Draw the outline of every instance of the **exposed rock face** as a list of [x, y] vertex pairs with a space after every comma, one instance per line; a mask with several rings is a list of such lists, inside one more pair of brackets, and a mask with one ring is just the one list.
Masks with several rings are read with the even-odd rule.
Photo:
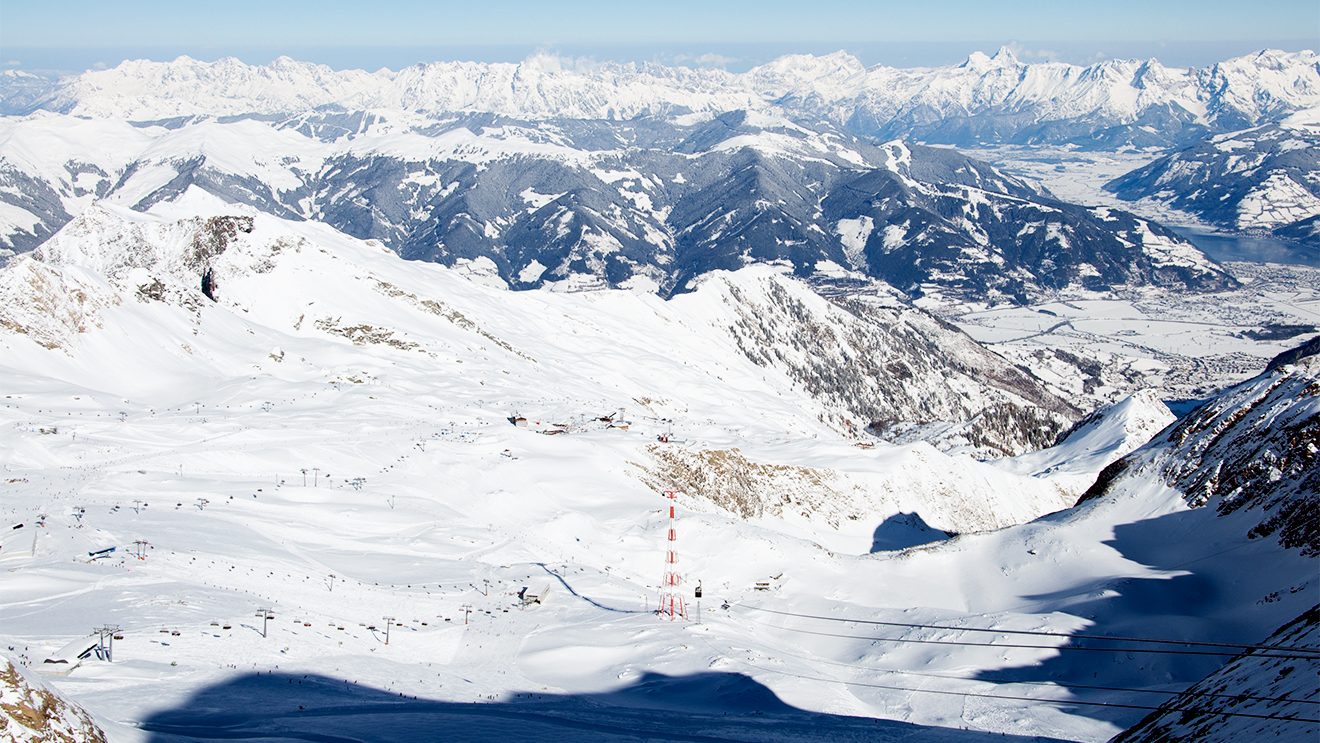
[[[657, 491], [672, 487], [706, 498], [716, 505], [743, 518], [758, 518], [768, 513], [776, 515], [795, 510], [806, 516], [820, 509], [831, 500], [830, 510], [838, 507], [842, 491], [853, 489], [846, 483], [840, 482], [833, 472], [805, 467], [759, 463], [748, 460], [739, 449], [690, 451], [653, 445], [650, 449], [657, 466], [646, 471], [646, 478]], [[860, 518], [860, 513], [849, 513], [852, 519]]]
[[1169, 432], [1169, 441], [1185, 454], [1166, 470], [1167, 481], [1184, 492], [1190, 505], [1198, 507], [1213, 503], [1221, 515], [1241, 510], [1259, 511], [1266, 516], [1248, 535], [1254, 537], [1276, 536], [1284, 547], [1300, 549], [1306, 556], [1320, 555], [1320, 521], [1315, 518], [1320, 511], [1320, 360], [1313, 356], [1294, 366], [1276, 370], [1269, 384], [1211, 403], [1194, 412]]
[[1258, 377], [1231, 388], [1181, 419], [1146, 446], [1108, 466], [1082, 500], [1103, 496], [1117, 480], [1150, 472], [1181, 492], [1188, 505], [1194, 508], [1212, 507], [1222, 516], [1238, 513], [1251, 514], [1249, 538], [1276, 538], [1283, 547], [1300, 550], [1306, 556], [1320, 555], [1320, 522], [1314, 517], [1320, 510], [1320, 357], [1311, 354], [1274, 367]]
[[250, 234], [253, 229], [253, 218], [244, 216], [216, 216], [200, 220], [193, 235], [192, 242], [192, 250], [185, 257], [185, 265], [200, 274], [209, 270], [214, 259], [223, 254], [228, 245], [239, 233]]
[[[100, 315], [105, 309], [121, 304], [127, 296], [142, 302], [166, 302], [195, 311], [208, 301], [214, 302], [221, 292], [216, 262], [239, 236], [253, 232], [252, 216], [220, 216], [169, 222], [126, 222], [118, 213], [92, 206], [33, 254], [17, 261], [0, 276], [0, 327], [28, 335], [50, 349], [64, 347], [71, 336], [100, 326]], [[88, 279], [84, 269], [105, 278], [109, 285]]]
[[[952, 534], [993, 530], [1032, 519], [1062, 507], [1067, 495], [1052, 489], [1001, 497], [984, 489], [984, 480], [947, 471], [950, 459], [925, 447], [914, 447], [889, 460], [883, 471], [852, 471], [759, 461], [739, 449], [696, 449], [673, 443], [648, 446], [648, 459], [635, 463], [641, 480], [658, 493], [675, 488], [686, 498], [707, 502], [740, 519], [815, 523], [833, 530], [856, 530], [858, 526], [876, 528], [870, 543], [872, 550], [904, 548], [946, 538]], [[974, 489], [991, 501], [981, 505], [971, 503], [964, 493]], [[887, 515], [884, 525], [873, 525], [878, 513]]]
[[737, 349], [758, 365], [781, 372], [826, 405], [835, 424], [861, 435], [864, 430], [894, 442], [926, 440], [946, 449], [961, 449], [987, 459], [1047, 447], [1081, 414], [1079, 410], [1045, 390], [1041, 382], [939, 319], [899, 301], [889, 302], [861, 295], [845, 295], [828, 302], [798, 283], [768, 277], [764, 280], [720, 283], [736, 316], [728, 331]]
[[0, 738], [13, 743], [105, 743], [106, 735], [86, 711], [64, 699], [56, 693], [20, 670], [15, 664], [6, 659], [0, 659], [0, 725]]
[[[1315, 727], [1317, 692], [1315, 669], [1316, 659], [1275, 657], [1249, 651], [1239, 656], [1164, 704], [1132, 727], [1112, 739], [1111, 743], [1144, 743], [1191, 740], [1213, 743], [1225, 743], [1248, 740], [1303, 740], [1314, 736]], [[1305, 612], [1260, 642], [1263, 645], [1308, 649], [1320, 658], [1320, 605]]]

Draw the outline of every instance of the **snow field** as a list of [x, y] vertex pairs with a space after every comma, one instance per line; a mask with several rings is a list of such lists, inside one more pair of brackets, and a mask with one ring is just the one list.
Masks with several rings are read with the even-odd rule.
[[[732, 712], [746, 728], [761, 703], [727, 678], [671, 698], [647, 685], [656, 672], [706, 683], [697, 673], [743, 674], [801, 710], [984, 731], [1098, 740], [1136, 720], [1136, 712], [929, 694], [920, 689], [1001, 693], [1008, 689], [1058, 701], [1115, 698], [1067, 685], [1082, 677], [1141, 688], [1186, 685], [1213, 667], [1206, 660], [1080, 658], [1050, 639], [1031, 649], [931, 643], [981, 640], [952, 630], [874, 628], [760, 611], [979, 627], [1256, 639], [1284, 609], [1248, 612], [1267, 588], [1304, 585], [1309, 564], [1278, 557], [1268, 585], [1237, 580], [1239, 559], [1275, 560], [1268, 542], [1241, 543], [1242, 521], [1187, 510], [1179, 494], [1154, 485], [1079, 510], [1024, 524], [1070, 504], [1090, 475], [1160, 423], [1153, 400], [1133, 402], [1060, 451], [992, 465], [942, 453], [925, 444], [861, 449], [819, 419], [820, 410], [781, 374], [755, 365], [729, 348], [722, 285], [748, 292], [785, 278], [765, 266], [716, 276], [698, 292], [670, 301], [628, 291], [508, 293], [434, 266], [412, 264], [319, 227], [258, 216], [252, 235], [237, 237], [214, 264], [220, 302], [191, 309], [194, 276], [159, 262], [165, 301], [135, 299], [133, 270], [107, 279], [97, 248], [117, 220], [151, 218], [107, 211], [98, 228], [49, 249], [72, 280], [119, 300], [98, 308], [86, 333], [50, 328], [51, 349], [18, 332], [0, 336], [2, 513], [16, 525], [0, 541], [0, 626], [11, 651], [33, 664], [101, 623], [123, 627], [113, 663], [91, 661], [51, 683], [106, 724], [115, 741], [151, 740], [137, 722], [221, 700], [247, 674], [277, 671], [290, 687], [305, 674], [416, 701], [488, 704], [464, 712], [480, 730], [522, 695], [626, 695], [619, 714], [653, 722], [656, 706], [677, 705], [689, 714]], [[660, 466], [656, 445], [693, 452], [738, 448], [749, 461], [790, 468], [797, 480], [735, 472], [766, 509], [746, 519], [691, 491], [679, 497], [679, 564], [689, 584], [703, 583], [701, 623], [667, 623], [650, 614], [664, 565], [666, 503], [645, 479]], [[1021, 526], [872, 555], [872, 542], [886, 522], [920, 536]], [[231, 715], [284, 715], [276, 694]], [[331, 721], [280, 718], [279, 724], [324, 735]], [[557, 711], [568, 722], [597, 725], [599, 712], [574, 708]], [[595, 419], [621, 409], [632, 426], [617, 431]], [[260, 637], [255, 611], [273, 606], [269, 637]], [[657, 445], [667, 417], [684, 444]], [[523, 586], [546, 601], [521, 609], [515, 595]], [[144, 561], [125, 555], [139, 538], [151, 543]], [[852, 722], [830, 717], [820, 724], [856, 732]], [[87, 553], [110, 546], [118, 551], [94, 562]], [[398, 620], [384, 645], [384, 617]], [[561, 422], [570, 433], [544, 435]]]

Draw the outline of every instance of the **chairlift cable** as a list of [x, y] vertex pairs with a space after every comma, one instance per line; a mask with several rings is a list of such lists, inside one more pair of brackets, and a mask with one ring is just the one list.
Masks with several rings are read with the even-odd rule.
[[1151, 644], [1182, 645], [1196, 647], [1235, 648], [1241, 650], [1264, 650], [1306, 654], [1320, 659], [1320, 649], [1293, 646], [1252, 643], [1233, 643], [1189, 640], [1177, 640], [1079, 633], [1055, 632], [1036, 630], [1021, 630], [975, 627], [970, 627], [848, 618], [790, 612], [743, 604], [738, 605], [754, 611], [801, 618], [882, 626], [967, 632], [1020, 635], [1074, 639]]

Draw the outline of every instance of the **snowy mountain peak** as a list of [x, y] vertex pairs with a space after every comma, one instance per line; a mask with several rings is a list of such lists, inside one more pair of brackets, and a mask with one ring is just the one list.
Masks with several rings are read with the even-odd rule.
[[1308, 49], [1291, 52], [1275, 49], [1262, 49], [1251, 55], [1244, 55], [1244, 58], [1249, 58], [1258, 66], [1278, 71], [1282, 71], [1296, 64], [1315, 64], [1320, 62], [1320, 54]]
[[970, 53], [968, 58], [958, 66], [963, 69], [984, 73], [993, 70], [1000, 70], [1018, 67], [1022, 65], [1008, 44], [997, 49], [993, 55], [988, 55], [980, 50]]
[[1006, 66], [1015, 66], [1021, 64], [1012, 49], [1009, 45], [1002, 45], [993, 56], [992, 60], [1001, 65]]
[[1144, 389], [1086, 415], [1061, 435], [1054, 446], [1017, 457], [1008, 464], [1015, 471], [1066, 479], [1079, 495], [1093, 484], [1096, 474], [1110, 464], [1149, 442], [1153, 437], [1176, 419], [1155, 389]]
[[[482, 112], [521, 118], [630, 119], [641, 116], [673, 117], [693, 112], [712, 114], [735, 109], [777, 110], [803, 120], [826, 122], [880, 139], [909, 134], [938, 143], [1013, 142], [1022, 137], [1099, 144], [1077, 133], [1076, 123], [1109, 128], [1116, 145], [1152, 137], [1175, 144], [1207, 131], [1223, 131], [1277, 120], [1298, 109], [1320, 104], [1320, 76], [1314, 52], [1263, 51], [1200, 69], [1169, 68], [1152, 61], [1111, 60], [1084, 67], [1060, 63], [1023, 63], [1007, 45], [991, 55], [974, 51], [962, 65], [913, 69], [866, 67], [852, 54], [788, 55], [738, 74], [715, 68], [585, 61], [538, 53], [518, 63], [428, 62], [393, 71], [339, 70], [282, 57], [266, 65], [250, 65], [229, 57], [209, 63], [182, 56], [168, 62], [126, 61], [112, 69], [78, 74], [53, 83], [14, 77], [0, 78], [0, 110], [23, 112], [44, 108], [89, 116], [148, 121], [184, 116], [295, 115], [318, 109], [348, 110], [395, 109], [429, 113]], [[984, 124], [946, 132], [942, 120], [972, 116]]]
[[1149, 89], [1153, 90], [1178, 84], [1178, 71], [1166, 67], [1156, 59], [1151, 58], [1141, 62], [1134, 73], [1132, 79], [1132, 84], [1134, 88], [1141, 90]]
[[802, 93], [809, 89], [819, 90], [838, 89], [856, 83], [858, 76], [864, 76], [868, 69], [856, 56], [844, 51], [839, 51], [822, 56], [805, 54], [787, 55], [758, 66], [749, 71], [746, 76], [756, 88], [761, 89], [772, 98], [790, 92]]
[[987, 69], [992, 66], [992, 59], [982, 51], [977, 50], [970, 53], [968, 57], [960, 66], [965, 69], [977, 70], [978, 71]]

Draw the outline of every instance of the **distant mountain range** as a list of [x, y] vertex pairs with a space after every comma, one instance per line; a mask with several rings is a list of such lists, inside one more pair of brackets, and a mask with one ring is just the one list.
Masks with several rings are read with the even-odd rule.
[[[141, 210], [202, 195], [288, 219], [320, 221], [356, 238], [375, 239], [406, 258], [475, 267], [514, 288], [644, 285], [665, 296], [690, 290], [697, 276], [756, 262], [789, 264], [798, 275], [885, 281], [912, 297], [935, 291], [983, 300], [1024, 302], [1050, 293], [1153, 286], [1212, 291], [1235, 282], [1185, 240], [1155, 223], [1114, 209], [1072, 205], [997, 168], [930, 144], [1065, 143], [1095, 147], [1188, 145], [1208, 136], [1220, 137], [1111, 183], [1123, 198], [1155, 197], [1234, 229], [1307, 237], [1320, 208], [1311, 136], [1284, 125], [1320, 108], [1320, 59], [1314, 52], [1265, 51], [1200, 69], [1168, 69], [1153, 61], [1106, 61], [1089, 66], [1022, 63], [1004, 48], [995, 55], [973, 54], [962, 65], [922, 69], [867, 68], [851, 55], [790, 56], [736, 75], [720, 69], [577, 62], [541, 55], [517, 64], [438, 62], [392, 71], [337, 70], [284, 58], [259, 67], [230, 59], [125, 62], [116, 68], [49, 80], [11, 69], [0, 76], [0, 174], [0, 260], [36, 247], [97, 199]], [[1258, 167], [1240, 156], [1248, 147], [1271, 158]], [[1257, 127], [1234, 137], [1215, 132]]]
[[0, 75], [0, 114], [23, 114], [38, 110], [135, 121], [259, 114], [279, 117], [311, 111], [367, 111], [383, 109], [424, 113], [481, 112], [521, 119], [610, 119], [720, 113], [732, 110], [774, 111], [805, 122], [823, 122], [859, 135], [883, 139], [909, 137], [930, 143], [1071, 143], [1089, 147], [1162, 146], [1191, 143], [1211, 132], [1225, 132], [1280, 120], [1292, 112], [1320, 104], [1320, 58], [1312, 51], [1289, 52], [1266, 50], [1199, 68], [1167, 68], [1155, 60], [1109, 60], [1086, 66], [1057, 63], [1023, 63], [1005, 47], [992, 56], [976, 52], [960, 65], [923, 68], [867, 67], [849, 53], [787, 56], [744, 72], [652, 64], [589, 63], [538, 54], [520, 63], [433, 62], [394, 71], [339, 70], [282, 57], [267, 65], [249, 65], [231, 57], [208, 63], [183, 56], [170, 62], [127, 61], [114, 68], [48, 80], [13, 70]]
[[1096, 291], [1151, 285], [1200, 290], [1233, 286], [1234, 280], [1182, 239], [1157, 224], [1120, 211], [1068, 205], [1036, 186], [950, 150], [891, 141], [878, 146], [830, 127], [807, 128], [779, 115], [739, 111], [687, 120], [519, 120], [485, 114], [433, 117], [411, 114], [313, 112], [285, 118], [232, 117], [152, 127], [48, 113], [0, 120], [0, 237], [14, 253], [34, 248], [97, 198], [142, 211], [196, 197], [243, 205], [286, 219], [321, 221], [354, 237], [376, 239], [405, 258], [480, 267], [515, 288], [643, 285], [664, 295], [687, 291], [702, 273], [754, 263], [786, 263], [798, 274], [884, 280], [913, 297], [934, 290], [994, 301], [1020, 301], [1057, 290]]

